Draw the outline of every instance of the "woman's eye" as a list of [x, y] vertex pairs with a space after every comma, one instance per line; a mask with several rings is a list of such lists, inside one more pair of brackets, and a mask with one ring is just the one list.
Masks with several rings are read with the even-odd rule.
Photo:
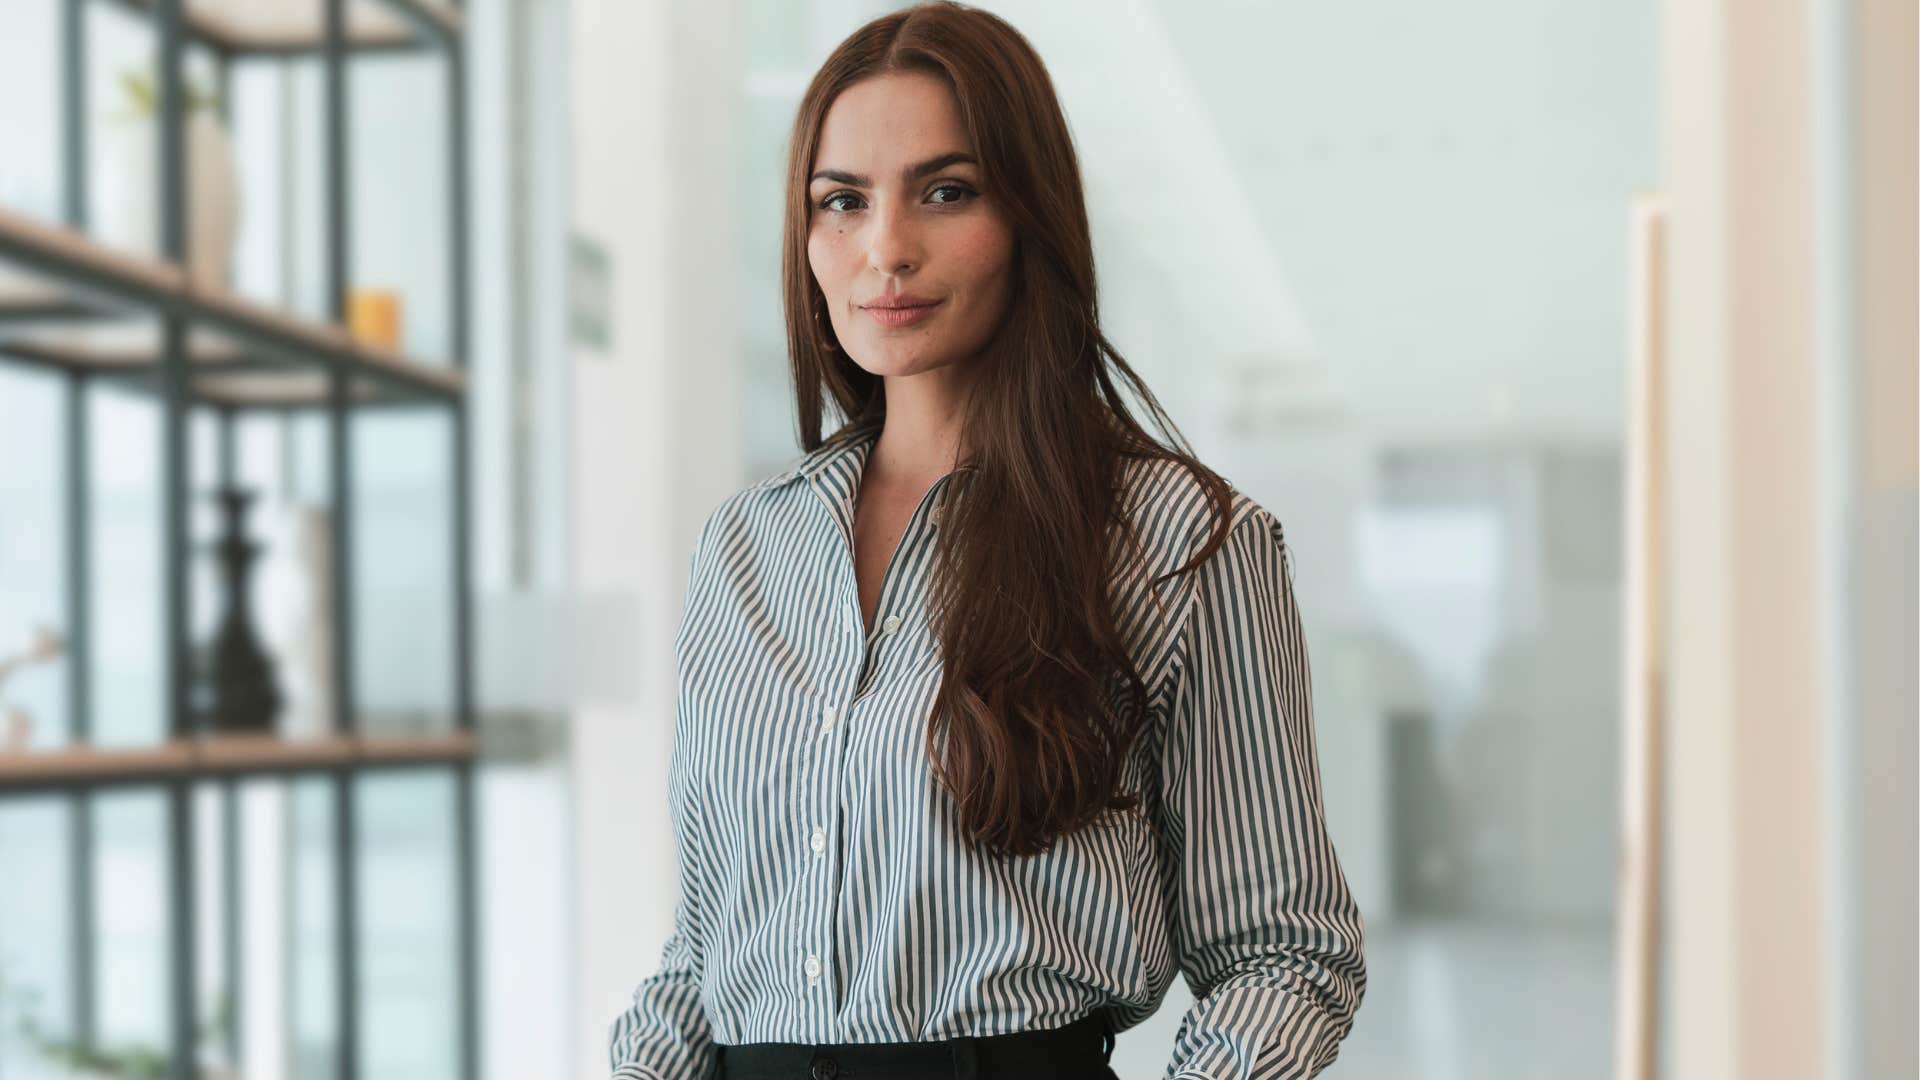
[[[843, 212], [852, 208], [845, 208], [835, 205], [839, 200], [859, 198], [848, 192], [839, 192], [822, 199], [817, 205], [818, 209], [836, 212]], [[977, 197], [977, 193], [962, 185], [956, 184], [942, 184], [935, 187], [930, 194], [946, 191], [958, 192], [967, 198]], [[967, 200], [959, 197], [936, 200], [936, 205], [952, 205]]]

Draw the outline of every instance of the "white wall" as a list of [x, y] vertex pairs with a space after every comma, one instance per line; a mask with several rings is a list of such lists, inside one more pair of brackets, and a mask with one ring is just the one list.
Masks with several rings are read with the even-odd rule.
[[580, 0], [570, 7], [571, 185], [574, 225], [610, 252], [613, 341], [606, 353], [577, 349], [574, 356], [572, 508], [574, 584], [581, 597], [631, 613], [632, 636], [580, 644], [610, 651], [633, 672], [631, 697], [581, 704], [573, 716], [575, 1054], [570, 1076], [605, 1077], [608, 1027], [641, 978], [656, 971], [675, 901], [670, 870], [675, 856], [664, 792], [673, 703], [672, 635], [678, 623], [694, 534], [706, 512], [734, 486], [739, 472], [737, 414], [729, 146], [736, 69], [729, 6], [682, 0]]

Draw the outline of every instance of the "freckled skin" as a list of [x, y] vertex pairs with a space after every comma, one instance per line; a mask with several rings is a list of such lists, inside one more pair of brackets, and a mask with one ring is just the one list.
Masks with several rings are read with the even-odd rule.
[[[950, 89], [934, 76], [915, 73], [877, 76], [852, 85], [836, 98], [824, 120], [812, 170], [831, 169], [867, 177], [873, 186], [864, 189], [825, 178], [810, 181], [809, 265], [825, 298], [834, 336], [859, 367], [880, 376], [918, 375], [961, 363], [980, 352], [1006, 315], [1014, 239], [974, 163], [957, 163], [912, 181], [901, 175], [907, 167], [951, 151], [972, 151]], [[859, 309], [858, 305], [899, 290], [942, 300], [930, 317], [910, 326], [887, 327]]]

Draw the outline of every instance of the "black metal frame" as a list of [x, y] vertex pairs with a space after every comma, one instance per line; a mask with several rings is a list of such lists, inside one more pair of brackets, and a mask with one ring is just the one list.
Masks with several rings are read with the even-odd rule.
[[[335, 731], [358, 731], [353, 667], [351, 411], [374, 403], [351, 399], [355, 384], [380, 383], [408, 402], [428, 401], [448, 409], [452, 441], [454, 731], [473, 735], [468, 424], [464, 380], [452, 385], [378, 362], [347, 340], [281, 332], [228, 308], [0, 237], [0, 252], [60, 280], [81, 297], [103, 294], [161, 319], [163, 350], [158, 367], [144, 371], [162, 405], [163, 548], [168, 730], [176, 740], [198, 736], [190, 707], [188, 501], [191, 479], [187, 425], [194, 400], [186, 346], [190, 325], [240, 332], [262, 351], [249, 364], [322, 363], [329, 374], [328, 413], [332, 455]], [[477, 989], [479, 978], [475, 893], [474, 762], [470, 752], [392, 760], [190, 769], [159, 782], [166, 794], [171, 948], [170, 1078], [194, 1078], [199, 973], [196, 969], [194, 794], [201, 782], [218, 783], [223, 815], [227, 985], [239, 1000], [238, 775], [326, 775], [333, 788], [339, 1077], [354, 1080], [359, 1076], [357, 849], [354, 777], [364, 769], [395, 767], [451, 768], [454, 790], [458, 1014], [457, 1076], [478, 1076]], [[188, 40], [213, 51], [224, 92], [236, 57], [319, 56], [324, 66], [326, 257], [332, 318], [344, 325], [349, 277], [347, 61], [350, 53], [439, 50], [445, 57], [449, 87], [449, 263], [453, 369], [465, 375], [469, 354], [467, 110], [462, 10], [417, 0], [382, 0], [413, 29], [410, 41], [349, 42], [343, 0], [325, 0], [324, 32], [318, 41], [250, 47], [208, 35], [185, 17], [184, 0], [111, 0], [152, 18], [157, 34], [161, 258], [185, 266], [186, 218], [183, 67]], [[67, 366], [65, 376], [67, 485], [64, 515], [71, 556], [65, 600], [70, 628], [67, 676], [75, 744], [92, 740], [89, 655], [88, 450], [86, 395], [90, 379], [128, 379], [128, 374]], [[92, 792], [111, 783], [155, 784], [151, 778], [71, 778], [0, 785], [0, 796], [54, 790], [70, 804], [75, 1036], [85, 1046], [96, 1043]], [[65, 221], [71, 230], [86, 231], [86, 0], [64, 0], [62, 96]], [[232, 478], [235, 406], [218, 405], [220, 474]], [[98, 312], [92, 300], [74, 300], [12, 317], [70, 317]], [[239, 1051], [237, 1018], [227, 1035]]]

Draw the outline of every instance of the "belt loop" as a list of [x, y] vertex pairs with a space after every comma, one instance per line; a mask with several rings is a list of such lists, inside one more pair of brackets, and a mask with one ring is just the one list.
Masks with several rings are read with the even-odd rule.
[[979, 1080], [977, 1050], [977, 1038], [968, 1036], [956, 1037], [952, 1042], [954, 1065], [954, 1080]]

